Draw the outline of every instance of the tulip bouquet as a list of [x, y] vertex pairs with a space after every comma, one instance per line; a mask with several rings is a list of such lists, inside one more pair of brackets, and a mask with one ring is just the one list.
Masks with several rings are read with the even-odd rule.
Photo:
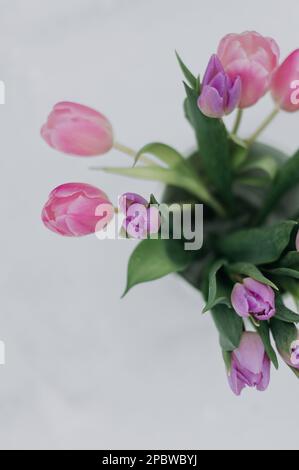
[[[231, 389], [238, 396], [246, 385], [262, 391], [269, 386], [271, 362], [278, 369], [277, 351], [290, 369], [299, 377], [299, 338], [297, 326], [299, 315], [285, 305], [285, 295], [292, 295], [296, 305], [299, 301], [299, 244], [298, 225], [299, 213], [295, 198], [299, 193], [299, 151], [291, 156], [257, 141], [261, 133], [280, 111], [295, 112], [299, 110], [299, 49], [295, 50], [280, 65], [278, 45], [274, 40], [254, 32], [245, 32], [241, 34], [229, 34], [221, 40], [216, 54], [212, 55], [202, 79], [192, 73], [177, 55], [184, 78], [185, 93], [184, 112], [195, 133], [194, 152], [185, 156], [170, 146], [162, 143], [151, 143], [136, 151], [115, 141], [111, 124], [102, 114], [87, 107], [63, 101], [55, 106], [41, 132], [43, 138], [52, 147], [64, 153], [85, 157], [101, 155], [114, 148], [133, 157], [135, 163], [126, 167], [100, 168], [109, 173], [163, 182], [166, 186], [163, 197], [159, 202], [153, 194], [148, 199], [132, 192], [122, 195], [116, 209], [101, 189], [82, 183], [65, 183], [52, 191], [42, 213], [43, 222], [51, 231], [64, 236], [78, 236], [105, 232], [117, 215], [122, 214], [121, 232], [123, 236], [140, 240], [129, 259], [126, 293], [134, 286], [176, 272], [203, 295], [206, 303], [203, 312], [210, 312], [219, 333], [220, 345]], [[198, 205], [204, 206], [203, 233], [203, 245], [193, 249], [186, 249], [187, 236], [175, 237], [173, 224], [168, 224], [170, 236], [164, 237], [162, 228], [164, 216], [160, 207], [176, 207], [184, 214], [184, 203], [191, 204], [190, 220], [194, 222]], [[245, 109], [257, 103], [270, 90], [275, 107], [252, 135], [244, 139], [238, 135], [240, 123]], [[223, 117], [236, 111], [235, 123], [230, 131], [225, 125]], [[196, 226], [193, 238], [200, 229]]]

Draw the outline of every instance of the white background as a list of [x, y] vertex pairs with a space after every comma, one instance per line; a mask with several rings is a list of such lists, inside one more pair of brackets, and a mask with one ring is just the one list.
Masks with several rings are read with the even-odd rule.
[[[183, 151], [193, 146], [194, 137], [183, 116], [181, 75], [173, 55], [176, 48], [194, 72], [203, 71], [223, 34], [252, 29], [275, 38], [280, 45], [283, 57], [298, 46], [299, 5], [297, 0], [241, 2], [237, 0], [213, 1], [185, 0], [0, 0], [0, 77], [7, 85], [7, 104], [0, 107], [1, 185], [0, 339], [6, 342], [7, 364], [0, 367], [0, 449], [28, 448], [169, 449], [298, 448], [298, 382], [282, 363], [279, 373], [273, 371], [270, 387], [264, 394], [247, 389], [239, 399], [232, 394], [227, 384], [216, 331], [209, 315], [201, 316], [202, 301], [197, 293], [175, 276], [135, 288], [124, 300], [120, 300], [125, 281], [127, 261], [134, 243], [122, 241], [99, 241], [94, 237], [65, 239], [47, 231], [40, 222], [40, 212], [50, 190], [58, 184], [71, 181], [89, 182], [103, 188], [114, 202], [123, 191], [161, 194], [161, 185], [88, 171], [89, 165], [128, 165], [130, 160], [114, 151], [105, 156], [90, 160], [68, 157], [49, 149], [39, 137], [39, 129], [54, 103], [61, 100], [72, 100], [93, 106], [110, 117], [118, 140], [136, 148], [153, 140], [165, 141]], [[298, 115], [281, 114], [264, 135], [264, 140], [292, 153], [298, 146]], [[245, 137], [271, 109], [271, 98], [265, 98], [258, 106], [247, 111], [241, 131]]]

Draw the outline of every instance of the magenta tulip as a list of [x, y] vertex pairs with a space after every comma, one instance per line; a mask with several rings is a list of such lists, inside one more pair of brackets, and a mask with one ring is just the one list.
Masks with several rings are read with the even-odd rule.
[[41, 134], [44, 140], [53, 148], [67, 154], [82, 156], [94, 156], [103, 154], [109, 151], [113, 145], [113, 135], [112, 126], [105, 116], [98, 112], [88, 107], [79, 104], [68, 102], [62, 102], [55, 105], [47, 120], [46, 124], [41, 128]]
[[42, 212], [42, 219], [46, 227], [52, 231], [63, 236], [76, 237], [87, 235], [95, 232], [106, 226], [109, 221], [113, 218], [114, 212], [114, 208], [104, 192], [97, 188], [88, 184], [80, 183], [68, 183], [57, 187], [50, 193], [48, 201], [45, 205]]
[[149, 205], [146, 199], [139, 195], [134, 193], [125, 193], [120, 197], [119, 202], [120, 209], [125, 216], [123, 224], [123, 228], [125, 231], [131, 238], [142, 239], [146, 238], [150, 234], [156, 234], [159, 230], [161, 222], [160, 214], [158, 208], [154, 205]]
[[233, 351], [231, 361], [231, 369], [228, 376], [229, 385], [234, 393], [239, 396], [245, 387], [256, 387], [257, 390], [262, 391], [266, 390], [270, 381], [270, 361], [265, 351], [262, 340], [258, 334], [253, 332], [244, 332], [241, 339], [239, 347]]
[[240, 77], [237, 77], [232, 81], [226, 73], [225, 73], [222, 65], [217, 56], [213, 55], [210, 60], [202, 82], [202, 90], [198, 102], [198, 106], [202, 112], [204, 114], [209, 117], [216, 118], [220, 118], [232, 112], [239, 104], [241, 96], [241, 82]]
[[279, 48], [276, 42], [272, 39], [261, 35], [256, 32], [245, 32], [241, 34], [229, 34], [222, 39], [219, 45], [217, 54], [225, 70], [233, 82], [238, 76], [241, 78], [242, 86], [241, 100], [239, 107], [244, 108], [248, 107], [254, 104], [268, 91], [273, 73], [278, 66], [279, 58]]
[[299, 110], [299, 49], [297, 49], [291, 53], [279, 67], [273, 76], [271, 86], [272, 96], [279, 107], [285, 111], [292, 112]]
[[248, 317], [251, 315], [257, 320], [267, 320], [275, 315], [275, 296], [272, 288], [253, 279], [249, 278], [245, 278], [242, 283], [236, 283], [232, 291], [231, 300], [233, 307], [238, 315], [242, 317]]

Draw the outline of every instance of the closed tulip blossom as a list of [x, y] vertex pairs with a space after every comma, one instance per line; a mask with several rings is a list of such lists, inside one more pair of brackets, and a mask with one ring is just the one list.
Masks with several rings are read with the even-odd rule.
[[146, 238], [150, 234], [158, 233], [161, 221], [158, 208], [153, 205], [149, 205], [146, 199], [139, 195], [134, 193], [124, 193], [119, 200], [119, 206], [121, 211], [125, 216], [123, 224], [123, 228], [125, 231], [131, 238], [142, 239]]
[[209, 117], [216, 118], [220, 118], [232, 112], [239, 104], [241, 96], [241, 81], [239, 77], [234, 78], [233, 80], [225, 73], [222, 65], [217, 56], [213, 55], [210, 60], [202, 82], [202, 90], [198, 101], [198, 105], [203, 114]]
[[46, 227], [57, 234], [70, 237], [77, 237], [87, 235], [93, 233], [102, 228], [113, 218], [114, 212], [114, 208], [105, 193], [99, 189], [88, 184], [80, 183], [68, 183], [57, 187], [50, 193], [48, 201], [45, 205], [42, 212], [42, 220]]
[[289, 353], [287, 353], [284, 351], [279, 351], [282, 357], [287, 364], [292, 367], [299, 370], [299, 333], [298, 331], [298, 335], [296, 340], [295, 340], [290, 344]]
[[276, 42], [272, 39], [261, 35], [256, 32], [244, 32], [241, 34], [229, 34], [222, 39], [218, 48], [217, 54], [223, 66], [225, 71], [233, 81], [239, 76], [242, 83], [242, 88], [241, 99], [239, 107], [244, 108], [251, 106], [257, 102], [269, 89], [273, 72], [277, 68], [279, 60], [279, 48]]
[[256, 387], [257, 390], [262, 391], [266, 390], [270, 381], [270, 361], [265, 351], [263, 343], [258, 333], [252, 332], [244, 332], [242, 336], [240, 344], [238, 348], [232, 352], [231, 363], [231, 368], [228, 375], [228, 381], [231, 388], [234, 393], [239, 396], [245, 387]]
[[299, 49], [297, 49], [291, 53], [279, 67], [275, 73], [272, 80], [271, 87], [272, 96], [279, 107], [285, 111], [292, 112], [299, 110]]
[[232, 291], [231, 297], [231, 301], [234, 309], [238, 315], [245, 318], [251, 315], [257, 320], [267, 320], [275, 315], [275, 296], [272, 288], [253, 279], [249, 278], [245, 278], [242, 283], [236, 283]]
[[113, 133], [111, 124], [106, 117], [97, 111], [85, 106], [79, 104], [68, 102], [62, 102], [55, 105], [46, 122], [41, 130], [41, 134], [44, 140], [53, 148], [67, 154], [82, 156], [94, 156], [103, 154], [109, 151], [113, 145]]

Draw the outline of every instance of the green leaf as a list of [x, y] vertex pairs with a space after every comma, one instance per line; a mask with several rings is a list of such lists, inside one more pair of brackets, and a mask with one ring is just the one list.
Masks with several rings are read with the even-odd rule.
[[262, 222], [268, 215], [275, 206], [277, 202], [281, 200], [283, 196], [291, 190], [295, 186], [299, 184], [299, 149], [293, 157], [287, 160], [279, 169], [271, 187], [265, 199], [264, 204], [257, 218], [257, 223]]
[[257, 265], [269, 263], [276, 261], [281, 255], [284, 250], [288, 245], [293, 228], [298, 224], [293, 221], [285, 221], [272, 226], [268, 226], [260, 228], [247, 229], [243, 229], [220, 239], [218, 243], [218, 248], [223, 256], [233, 261], [241, 261]]
[[259, 156], [255, 158], [251, 158], [247, 159], [245, 163], [239, 168], [239, 173], [241, 174], [254, 171], [261, 171], [265, 173], [270, 179], [274, 178], [276, 174], [278, 169], [278, 165], [276, 161], [273, 157], [267, 155], [262, 157]]
[[299, 315], [288, 308], [284, 305], [282, 297], [279, 295], [277, 295], [275, 301], [276, 311], [275, 318], [282, 321], [290, 323], [298, 323], [299, 321]]
[[241, 262], [233, 264], [226, 266], [229, 271], [229, 272], [248, 276], [256, 280], [277, 290], [278, 290], [278, 288], [273, 282], [266, 278], [258, 268], [254, 265], [249, 263], [244, 263]]
[[181, 69], [185, 78], [189, 84], [194, 90], [198, 90], [198, 80], [191, 72], [184, 63], [177, 52], [175, 51], [176, 56]]
[[294, 324], [285, 322], [277, 319], [273, 317], [270, 321], [270, 326], [278, 351], [284, 352], [288, 354], [290, 353], [290, 347], [291, 343], [297, 339], [297, 329]]
[[299, 252], [295, 251], [290, 251], [281, 259], [279, 264], [284, 267], [291, 268], [298, 268], [299, 270]]
[[268, 322], [264, 321], [260, 321], [262, 322], [259, 322], [259, 327], [255, 326], [256, 330], [260, 336], [263, 342], [265, 349], [266, 352], [269, 358], [277, 370], [279, 366], [277, 356], [272, 346], [270, 336], [270, 331]]
[[135, 166], [141, 155], [145, 154], [149, 154], [153, 155], [168, 166], [168, 167], [173, 168], [178, 165], [185, 162], [185, 160], [179, 152], [173, 148], [167, 145], [162, 143], [155, 142], [145, 145], [137, 152], [134, 163]]
[[202, 158], [204, 168], [209, 180], [224, 200], [230, 205], [232, 204], [232, 172], [230, 154], [229, 141], [227, 132], [222, 120], [206, 117], [199, 109], [197, 104], [198, 96], [196, 92], [185, 84], [187, 99], [185, 106], [186, 113], [195, 131]]
[[230, 374], [231, 368], [232, 353], [230, 351], [226, 351], [222, 350], [222, 354], [223, 358], [226, 368], [227, 373]]
[[223, 260], [217, 260], [211, 267], [209, 271], [208, 280], [208, 300], [206, 305], [204, 308], [202, 314], [210, 310], [215, 306], [219, 304], [225, 304], [229, 307], [231, 307], [230, 301], [227, 297], [223, 296], [217, 296], [217, 281], [216, 277], [217, 273], [226, 262]]
[[239, 346], [241, 338], [243, 331], [243, 323], [242, 318], [235, 313], [233, 309], [229, 308], [225, 305], [217, 305], [212, 309], [211, 313], [214, 321], [219, 333], [220, 343], [221, 346], [224, 351], [231, 351], [235, 350]]
[[119, 167], [110, 167], [98, 168], [108, 173], [121, 175], [135, 178], [160, 181], [167, 184], [182, 188], [194, 195], [201, 201], [213, 208], [216, 212], [223, 215], [223, 209], [219, 204], [207, 190], [202, 182], [196, 174], [184, 163], [184, 165], [179, 165], [172, 169], [165, 168], [155, 165], [150, 165], [142, 167], [127, 168]]
[[289, 277], [296, 279], [299, 279], [299, 271], [289, 268], [276, 268], [266, 271], [268, 272], [272, 275], [278, 276]]
[[153, 239], [145, 239], [139, 243], [131, 255], [128, 266], [127, 285], [123, 297], [134, 286], [140, 283], [146, 282], [158, 279], [171, 273], [181, 271], [186, 268], [190, 261], [190, 252], [179, 252], [175, 251], [172, 256], [171, 250], [169, 248], [173, 240]]
[[296, 376], [298, 379], [299, 377], [299, 370], [290, 366], [289, 367], [293, 372]]

